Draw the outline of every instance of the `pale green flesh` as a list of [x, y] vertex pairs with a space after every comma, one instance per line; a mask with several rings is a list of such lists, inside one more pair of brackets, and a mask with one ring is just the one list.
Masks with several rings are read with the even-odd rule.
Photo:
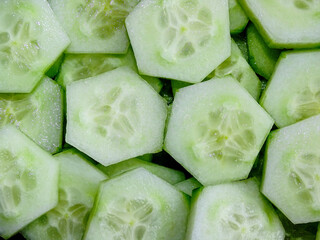
[[269, 47], [278, 48], [311, 48], [320, 46], [320, 2], [316, 0], [237, 0], [245, 11], [247, 15], [257, 28], [257, 29], [262, 35]]
[[163, 134], [167, 111], [165, 102], [156, 91], [134, 72], [128, 68], [118, 68], [118, 69], [90, 78], [75, 82], [67, 86], [67, 130], [66, 141], [90, 156], [105, 166], [148, 153], [152, 153], [160, 151], [162, 147]]
[[204, 185], [208, 185], [242, 179], [246, 178], [251, 169], [257, 155], [273, 124], [273, 120], [239, 84], [231, 77], [217, 78], [205, 82], [180, 89], [176, 94], [169, 121], [165, 141], [165, 150], [177, 161], [181, 164], [199, 181]]
[[114, 177], [122, 174], [126, 172], [137, 168], [142, 167], [171, 184], [175, 184], [184, 180], [185, 178], [184, 174], [182, 172], [172, 169], [168, 168], [152, 163], [141, 160], [137, 158], [133, 158], [135, 159], [131, 159], [106, 167], [102, 166], [104, 165], [99, 165], [98, 168], [108, 175], [110, 177]]
[[181, 191], [190, 196], [192, 196], [192, 191], [196, 189], [201, 187], [202, 186], [194, 177], [188, 179], [175, 184], [174, 186]]
[[129, 42], [124, 24], [125, 18], [129, 14], [139, 1], [140, 0], [73, 0], [69, 1], [59, 0], [49, 0], [49, 2], [58, 19], [67, 32], [71, 40], [71, 44], [67, 49], [67, 53], [108, 53], [121, 54], [126, 53], [129, 45]]
[[237, 34], [243, 31], [245, 28], [249, 20], [242, 8], [237, 1], [238, 0], [228, 0], [229, 8], [230, 29], [230, 33], [233, 34]]
[[279, 61], [272, 77], [269, 82], [267, 87], [262, 96], [260, 103], [274, 119], [276, 124], [279, 128], [282, 127], [287, 126], [296, 122], [318, 114], [320, 113], [320, 67], [320, 50], [314, 50], [312, 51], [293, 51], [283, 52], [280, 56]]
[[12, 124], [18, 127], [23, 132], [44, 149], [50, 153], [54, 153], [61, 149], [62, 145], [63, 117], [63, 106], [62, 91], [59, 85], [50, 79], [45, 77], [41, 80], [40, 84], [36, 87], [32, 93], [28, 94], [0, 94], [0, 126], [3, 126], [7, 124]]
[[136, 240], [147, 239], [160, 240], [165, 239], [180, 240], [184, 239], [186, 225], [189, 208], [188, 203], [185, 196], [169, 184], [144, 169], [140, 168], [126, 173], [105, 182], [101, 186], [93, 210], [91, 213], [88, 226], [85, 235], [84, 240], [109, 239], [117, 239]]
[[51, 209], [56, 205], [58, 196], [58, 165], [54, 158], [38, 146], [13, 126], [9, 125], [0, 129], [0, 220], [0, 236], [6, 239], [13, 235], [32, 221], [39, 217], [46, 212]]
[[250, 24], [248, 28], [247, 29], [247, 38], [249, 53], [249, 62], [252, 67], [255, 71], [258, 74], [267, 79], [271, 79], [270, 78], [274, 70], [277, 60], [280, 54], [280, 51], [276, 49], [272, 49], [268, 47], [261, 36], [256, 29], [253, 24]]
[[279, 219], [271, 205], [263, 198], [259, 191], [258, 183], [256, 179], [249, 179], [245, 181], [207, 187], [200, 192], [192, 207], [188, 225], [187, 235], [186, 240], [257, 240], [261, 239], [268, 240], [283, 240], [285, 236], [285, 232]]
[[84, 159], [78, 152], [73, 149], [55, 155], [55, 158], [59, 160], [60, 166], [59, 193], [59, 201], [56, 207], [26, 227], [22, 232], [27, 239], [36, 240], [70, 240], [81, 239], [84, 233], [88, 217], [94, 202], [94, 199], [98, 190], [98, 187], [101, 181], [105, 180], [108, 177], [105, 175]]
[[320, 220], [320, 155], [319, 147], [320, 135], [320, 128], [319, 126], [320, 114], [279, 130], [272, 132], [269, 138], [266, 150], [264, 171], [261, 191], [267, 198], [289, 218], [289, 220], [295, 224], [312, 222], [316, 222]]
[[48, 69], [68, 45], [70, 41], [56, 20], [47, 2], [42, 0], [32, 0], [28, 1], [16, 0], [5, 1], [0, 1], [0, 70], [1, 74], [0, 79], [0, 92], [5, 92], [26, 93], [30, 92]]
[[167, 0], [163, 1], [157, 0], [142, 0], [137, 6], [129, 15], [126, 20], [126, 25], [132, 46], [136, 57], [139, 70], [141, 74], [178, 80], [188, 82], [199, 82], [230, 55], [230, 39], [227, 0], [218, 1], [210, 0], [195, 0], [187, 1], [179, 0], [175, 1]]
[[231, 52], [231, 56], [220, 65], [211, 73], [206, 78], [219, 77], [221, 78], [227, 76], [231, 76], [239, 82], [252, 96], [254, 98], [257, 100], [260, 96], [261, 87], [261, 83], [258, 77], [244, 58], [239, 48], [236, 43], [232, 39]]

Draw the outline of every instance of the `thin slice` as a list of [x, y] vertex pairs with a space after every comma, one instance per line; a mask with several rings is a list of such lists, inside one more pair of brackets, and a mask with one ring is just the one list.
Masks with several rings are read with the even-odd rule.
[[232, 40], [231, 56], [220, 65], [211, 73], [207, 77], [209, 79], [216, 76], [221, 78], [227, 76], [231, 76], [239, 82], [252, 96], [254, 98], [257, 100], [260, 96], [261, 87], [261, 83], [258, 77], [244, 58], [239, 48], [236, 43]]
[[274, 48], [311, 48], [320, 46], [320, 1], [316, 0], [237, 0], [241, 5], [250, 19], [254, 24], [259, 32], [263, 37], [269, 47]]
[[260, 103], [274, 119], [276, 125], [280, 128], [315, 115], [320, 113], [320, 50], [312, 50], [308, 51], [288, 51], [281, 54], [273, 76], [269, 81], [266, 89], [263, 93]]
[[320, 118], [320, 114], [292, 125], [272, 132], [268, 139], [265, 157], [265, 161], [262, 185], [262, 193], [295, 224], [320, 221], [320, 149], [319, 145], [320, 139], [320, 128], [319, 124]]
[[13, 126], [8, 125], [0, 129], [0, 236], [6, 239], [10, 237], [34, 220], [51, 209], [57, 204], [58, 198], [58, 164], [54, 158]]
[[175, 184], [184, 180], [185, 178], [184, 174], [182, 172], [169, 168], [161, 166], [157, 164], [144, 161], [137, 158], [133, 158], [122, 162], [105, 167], [102, 165], [98, 165], [98, 168], [108, 175], [108, 176], [112, 178], [134, 169], [139, 168], [144, 168], [152, 173], [157, 176], [170, 183], [171, 184]]
[[199, 82], [204, 79], [207, 75], [230, 55], [230, 37], [228, 13], [228, 0], [142, 0], [129, 15], [126, 20], [126, 25], [131, 43], [136, 57], [138, 68], [141, 74], [178, 80], [188, 82]]
[[129, 68], [123, 67], [105, 73], [92, 78], [77, 81], [67, 86], [67, 126], [66, 141], [70, 144], [82, 151], [97, 161], [106, 166], [144, 154], [158, 152], [162, 149], [164, 129], [166, 119], [167, 109], [166, 104], [159, 94], [138, 75]]
[[190, 196], [192, 196], [192, 191], [196, 189], [202, 187], [201, 183], [200, 183], [193, 177], [186, 180], [180, 182], [174, 185], [175, 187], [186, 194]]
[[124, 24], [125, 19], [127, 16], [137, 4], [140, 0], [67, 0], [49, 0], [49, 2], [58, 19], [67, 32], [71, 40], [71, 43], [67, 50], [68, 53], [106, 53], [121, 54], [126, 53], [129, 45], [129, 41]]
[[272, 49], [268, 47], [259, 33], [256, 29], [251, 23], [247, 29], [247, 38], [249, 53], [249, 62], [251, 66], [255, 71], [258, 74], [267, 79], [270, 79], [275, 67], [277, 61], [280, 54], [280, 50], [276, 49]]
[[97, 193], [100, 182], [106, 179], [108, 177], [86, 160], [80, 153], [73, 149], [71, 149], [55, 155], [60, 165], [59, 190], [59, 201], [56, 207], [27, 226], [22, 232], [26, 239], [35, 240], [78, 240], [82, 239], [90, 212], [93, 206], [94, 200]]
[[192, 207], [188, 225], [187, 240], [256, 240], [260, 239], [267, 240], [283, 240], [285, 236], [285, 232], [281, 223], [273, 208], [259, 192], [259, 184], [256, 179], [249, 179], [245, 181], [206, 187], [200, 191], [193, 197], [194, 203]]
[[18, 127], [24, 133], [44, 149], [51, 153], [57, 153], [62, 147], [63, 123], [63, 94], [59, 85], [45, 76], [31, 94], [0, 94], [0, 126], [3, 126], [7, 124], [12, 124]]
[[187, 197], [165, 181], [157, 177], [144, 169], [140, 168], [126, 173], [115, 178], [108, 180], [101, 185], [93, 210], [91, 213], [88, 226], [85, 235], [84, 240], [108, 239], [122, 239], [131, 240], [145, 239], [160, 240], [165, 239], [180, 240], [184, 239], [189, 209]]
[[237, 34], [242, 32], [245, 28], [248, 23], [249, 20], [245, 13], [240, 5], [239, 6], [238, 0], [228, 0], [229, 9], [230, 29], [231, 34]]
[[44, 74], [61, 54], [70, 42], [67, 36], [57, 21], [47, 1], [43, 0], [1, 0], [0, 5], [0, 92], [5, 93], [27, 93], [31, 91], [40, 80]]
[[229, 76], [224, 78], [215, 78], [208, 81], [183, 88], [176, 94], [169, 121], [165, 141], [165, 149], [172, 157], [182, 165], [200, 182], [204, 185], [209, 185], [242, 179], [247, 177], [262, 146], [273, 124], [272, 118], [268, 115], [239, 83]]
[[249, 61], [249, 56], [247, 42], [247, 38], [245, 33], [243, 31], [243, 33], [235, 35], [233, 35], [233, 39], [236, 43], [241, 52], [243, 57], [245, 58], [248, 63]]

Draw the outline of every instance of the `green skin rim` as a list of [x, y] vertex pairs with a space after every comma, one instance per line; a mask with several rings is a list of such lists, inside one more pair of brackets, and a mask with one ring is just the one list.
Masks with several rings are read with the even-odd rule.
[[319, 42], [311, 42], [307, 43], [295, 42], [297, 43], [292, 42], [288, 43], [284, 42], [276, 42], [273, 38], [271, 34], [264, 29], [264, 27], [260, 21], [257, 17], [252, 9], [250, 9], [249, 5], [246, 0], [238, 0], [238, 2], [241, 6], [250, 20], [252, 21], [258, 31], [265, 41], [266, 44], [271, 48], [285, 49], [296, 48], [313, 48], [320, 47], [320, 39], [319, 37]]

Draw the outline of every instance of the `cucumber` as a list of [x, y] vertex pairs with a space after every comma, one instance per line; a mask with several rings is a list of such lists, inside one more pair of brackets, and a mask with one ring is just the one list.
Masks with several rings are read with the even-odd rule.
[[247, 43], [247, 39], [246, 34], [242, 33], [241, 34], [233, 35], [233, 39], [236, 43], [241, 52], [243, 57], [245, 58], [248, 63], [249, 61], [249, 56]]
[[145, 154], [141, 156], [136, 157], [139, 159], [144, 160], [142, 161], [152, 162], [153, 156], [153, 154]]
[[69, 149], [54, 156], [60, 164], [59, 191], [59, 201], [56, 207], [27, 226], [22, 232], [26, 239], [35, 240], [78, 240], [82, 239], [89, 214], [93, 206], [95, 196], [96, 196], [100, 182], [106, 179], [108, 177], [86, 160], [80, 153], [73, 149]]
[[242, 179], [247, 177], [262, 146], [273, 124], [273, 120], [257, 103], [252, 97], [237, 81], [230, 77], [217, 78], [201, 83], [180, 89], [176, 94], [169, 121], [165, 141], [165, 150], [200, 182], [204, 185], [209, 185]]
[[167, 78], [188, 82], [199, 82], [205, 78], [208, 74], [228, 57], [230, 56], [230, 37], [228, 13], [228, 0], [142, 0], [128, 16], [126, 20], [126, 25], [128, 33], [137, 62], [139, 72], [144, 75]]
[[260, 193], [257, 180], [255, 179], [249, 179], [245, 181], [206, 187], [201, 190], [199, 190], [192, 206], [189, 220], [186, 240], [255, 240], [259, 239], [268, 240], [283, 240], [285, 236], [285, 232], [281, 223], [273, 208]]
[[0, 93], [29, 93], [41, 79], [43, 75], [50, 67], [68, 45], [70, 41], [65, 33], [55, 18], [51, 9], [46, 0], [1, 0], [0, 5]]
[[126, 32], [124, 21], [126, 17], [139, 1], [140, 0], [71, 0], [67, 1], [63, 0], [49, 0], [49, 2], [58, 19], [67, 32], [71, 40], [71, 44], [67, 49], [67, 53], [106, 53], [121, 54], [126, 53], [129, 45], [129, 41]]
[[0, 237], [7, 239], [31, 222], [55, 206], [58, 200], [58, 163], [51, 155], [42, 149], [36, 144], [13, 126], [8, 125], [0, 129]]
[[192, 85], [191, 83], [179, 81], [173, 80], [171, 80], [171, 86], [174, 97], [176, 93], [179, 89], [180, 89], [184, 87], [186, 87]]
[[100, 75], [75, 82], [67, 86], [67, 123], [66, 142], [82, 151], [100, 163], [106, 166], [147, 153], [152, 153], [161, 151], [163, 142], [163, 135], [167, 111], [166, 103], [157, 92], [132, 70], [126, 67], [122, 67], [105, 73]]
[[102, 171], [112, 178], [134, 169], [139, 168], [144, 168], [160, 178], [161, 178], [171, 184], [175, 184], [184, 180], [185, 178], [183, 172], [169, 168], [161, 166], [157, 164], [144, 161], [137, 158], [133, 158], [122, 162], [105, 167], [103, 165], [99, 164], [97, 167]]
[[145, 239], [160, 240], [164, 239], [177, 240], [182, 240], [184, 239], [189, 209], [189, 202], [186, 196], [168, 183], [152, 174], [144, 169], [140, 168], [131, 171], [112, 179], [106, 181], [101, 184], [95, 204], [90, 216], [88, 226], [83, 240], [110, 239]]
[[320, 224], [318, 224], [318, 228], [316, 236], [316, 240], [320, 240]]
[[31, 94], [0, 94], [0, 127], [8, 124], [12, 124], [19, 128], [25, 134], [47, 151], [51, 153], [56, 153], [61, 149], [62, 145], [63, 121], [63, 94], [61, 88], [57, 83], [46, 77], [45, 76]]
[[264, 167], [261, 191], [276, 207], [284, 213], [289, 220], [295, 224], [320, 221], [320, 196], [319, 192], [320, 180], [320, 151], [319, 147], [320, 137], [320, 128], [319, 123], [320, 119], [320, 115], [318, 115], [272, 132], [268, 138], [265, 156], [265, 163]]
[[309, 50], [307, 51], [288, 51], [281, 54], [274, 73], [268, 84], [266, 89], [263, 93], [260, 103], [274, 119], [276, 125], [280, 128], [320, 113], [320, 76], [320, 50]]
[[230, 33], [233, 34], [237, 34], [242, 32], [245, 28], [248, 23], [249, 20], [245, 13], [240, 5], [239, 6], [238, 0], [228, 0], [229, 10], [230, 29]]
[[137, 72], [137, 68], [133, 53], [131, 49], [129, 49], [128, 53], [124, 55], [100, 54], [66, 54], [60, 70], [60, 72], [57, 78], [58, 83], [65, 88], [69, 84], [73, 82], [78, 80], [96, 76], [103, 73], [117, 68], [123, 66], [128, 66]]
[[231, 56], [220, 65], [211, 73], [206, 78], [219, 77], [231, 76], [235, 79], [251, 94], [253, 98], [258, 99], [260, 95], [261, 87], [261, 83], [259, 79], [255, 73], [245, 59], [244, 59], [240, 50], [236, 43], [232, 39], [231, 50]]
[[259, 33], [256, 29], [253, 24], [250, 24], [247, 29], [247, 40], [250, 58], [249, 56], [249, 62], [251, 66], [255, 71], [258, 74], [267, 79], [270, 79], [275, 67], [278, 58], [280, 54], [280, 50], [276, 49], [272, 49], [268, 47]]
[[47, 76], [53, 79], [57, 76], [60, 70], [61, 65], [64, 59], [64, 54], [61, 54], [57, 60], [55, 62], [45, 74]]
[[190, 196], [192, 196], [192, 194], [193, 190], [194, 190], [201, 187], [202, 185], [194, 178], [192, 177], [188, 179], [175, 184], [174, 186], [181, 191]]
[[305, 48], [320, 47], [320, 27], [319, 29], [320, 21], [320, 2], [316, 0], [241, 0], [237, 0], [245, 11], [250, 20], [253, 22], [257, 29], [264, 39], [269, 47], [274, 48]]

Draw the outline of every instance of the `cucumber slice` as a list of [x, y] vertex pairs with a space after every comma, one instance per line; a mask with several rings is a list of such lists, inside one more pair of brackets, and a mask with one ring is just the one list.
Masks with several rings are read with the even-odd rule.
[[3, 126], [7, 124], [12, 124], [18, 127], [24, 133], [44, 149], [50, 153], [54, 153], [60, 150], [62, 146], [63, 118], [63, 94], [61, 88], [57, 83], [46, 77], [45, 76], [31, 94], [0, 94], [0, 126]]
[[136, 157], [139, 159], [143, 160], [144, 161], [151, 162], [153, 158], [153, 154], [145, 154], [141, 156]]
[[184, 87], [186, 87], [192, 85], [191, 83], [183, 82], [181, 81], [171, 80], [171, 85], [173, 94], [175, 97], [176, 92], [180, 89]]
[[229, 10], [230, 30], [231, 34], [237, 34], [242, 32], [245, 28], [248, 23], [249, 20], [242, 8], [239, 4], [237, 0], [228, 0]]
[[126, 25], [131, 43], [134, 51], [140, 73], [146, 75], [168, 78], [188, 82], [199, 82], [205, 78], [208, 74], [228, 57], [230, 56], [230, 37], [227, 0], [154, 0], [142, 0], [129, 15], [126, 20]]
[[144, 168], [152, 173], [157, 176], [170, 183], [171, 184], [175, 184], [184, 180], [185, 178], [184, 174], [182, 172], [169, 168], [161, 166], [160, 165], [148, 162], [135, 158], [134, 159], [130, 159], [122, 162], [105, 167], [102, 165], [98, 165], [98, 168], [108, 175], [108, 176], [112, 178], [134, 169], [140, 168], [140, 167]]
[[163, 85], [162, 81], [158, 78], [148, 76], [144, 75], [140, 76], [159, 94], [163, 87]]
[[186, 180], [180, 182], [174, 185], [175, 187], [186, 194], [190, 196], [192, 196], [192, 194], [193, 190], [194, 190], [201, 187], [202, 185], [193, 177]]
[[309, 117], [320, 113], [320, 67], [320, 50], [314, 50], [310, 51], [293, 51], [283, 52], [280, 56], [278, 64], [272, 77], [269, 82], [267, 87], [260, 100], [261, 104], [274, 119], [276, 124], [280, 128], [289, 125]]
[[247, 29], [247, 39], [250, 58], [249, 56], [249, 62], [251, 66], [255, 71], [258, 74], [262, 76], [267, 79], [271, 79], [270, 78], [274, 70], [277, 60], [281, 52], [277, 49], [272, 49], [268, 47], [261, 36], [256, 29], [253, 24], [250, 24]]
[[320, 126], [319, 128], [320, 114], [292, 125], [272, 132], [268, 139], [265, 157], [265, 162], [261, 192], [295, 224], [320, 221], [320, 157], [320, 151], [319, 147], [320, 137]]
[[58, 75], [61, 65], [64, 59], [64, 54], [61, 54], [60, 56], [50, 68], [45, 74], [47, 76], [53, 79], [54, 78]]
[[281, 223], [273, 208], [260, 193], [257, 180], [255, 179], [249, 179], [245, 181], [206, 187], [196, 196], [192, 207], [188, 225], [187, 240], [255, 240], [259, 239], [268, 240], [283, 240], [285, 236], [285, 232]]
[[117, 54], [126, 53], [129, 43], [124, 23], [126, 17], [139, 1], [140, 0], [67, 0], [49, 0], [49, 2], [58, 19], [67, 32], [71, 40], [71, 44], [67, 49], [67, 53], [112, 53]]
[[220, 65], [211, 73], [206, 77], [208, 78], [217, 77], [222, 78], [226, 76], [231, 76], [239, 82], [256, 100], [259, 98], [261, 89], [261, 83], [259, 79], [255, 73], [247, 62], [242, 56], [242, 54], [236, 43], [232, 39], [231, 52], [231, 56]]
[[316, 0], [237, 0], [241, 5], [250, 19], [254, 24], [259, 32], [263, 37], [269, 47], [274, 48], [311, 48], [320, 46], [320, 1]]
[[124, 66], [128, 66], [137, 72], [137, 67], [132, 50], [130, 49], [127, 54], [123, 55], [97, 54], [66, 54], [59, 74], [57, 80], [58, 83], [65, 88], [69, 84], [73, 82], [78, 80], [96, 76], [105, 72], [110, 71], [119, 67]]
[[318, 225], [318, 230], [316, 236], [316, 240], [320, 240], [320, 222]]
[[168, 183], [157, 177], [144, 169], [140, 168], [126, 173], [115, 178], [108, 180], [101, 185], [95, 204], [90, 216], [88, 226], [85, 235], [84, 240], [109, 239], [145, 239], [160, 240], [164, 239], [179, 240], [183, 240], [184, 238], [189, 208], [189, 203], [187, 197]]
[[155, 92], [153, 88], [142, 79], [133, 71], [126, 67], [122, 67], [94, 77], [75, 82], [67, 86], [67, 126], [66, 141], [73, 146], [77, 148], [105, 166], [109, 165], [144, 154], [157, 152], [162, 150], [163, 136], [167, 110], [165, 101]]
[[209, 185], [242, 179], [247, 177], [262, 146], [273, 124], [273, 120], [257, 103], [245, 89], [241, 87], [237, 81], [230, 77], [220, 78], [216, 78], [208, 81], [183, 88], [177, 92], [173, 103], [172, 112], [169, 121], [165, 141], [165, 150], [177, 161], [182, 165], [200, 182], [204, 185]]
[[58, 164], [52, 156], [42, 149], [31, 140], [10, 124], [0, 129], [0, 236], [6, 239], [10, 237], [31, 222], [55, 206], [58, 200]]
[[59, 194], [59, 201], [56, 207], [27, 226], [22, 232], [27, 239], [36, 240], [71, 240], [82, 239], [89, 214], [93, 206], [95, 196], [96, 196], [100, 182], [108, 177], [90, 163], [78, 152], [73, 149], [71, 149], [55, 155], [55, 158], [59, 161], [60, 165]]
[[246, 34], [240, 33], [242, 34], [233, 35], [233, 39], [236, 43], [241, 52], [243, 57], [245, 58], [248, 63], [249, 61], [249, 56], [247, 43], [247, 39]]
[[0, 5], [0, 92], [5, 93], [27, 93], [31, 91], [40, 80], [43, 75], [59, 56], [70, 42], [67, 36], [56, 20], [51, 9], [46, 0], [1, 0]]

